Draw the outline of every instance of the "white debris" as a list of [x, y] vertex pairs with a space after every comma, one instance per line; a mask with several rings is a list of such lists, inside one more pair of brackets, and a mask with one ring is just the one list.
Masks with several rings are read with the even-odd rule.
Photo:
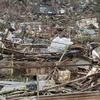
[[52, 44], [48, 47], [48, 51], [51, 52], [60, 52], [66, 48], [68, 46], [74, 43], [70, 41], [72, 40], [69, 38], [65, 38], [67, 37], [60, 38], [59, 36], [55, 38], [54, 38], [51, 43]]
[[7, 38], [5, 39], [12, 41], [14, 40], [12, 39], [16, 36], [10, 32], [9, 31]]

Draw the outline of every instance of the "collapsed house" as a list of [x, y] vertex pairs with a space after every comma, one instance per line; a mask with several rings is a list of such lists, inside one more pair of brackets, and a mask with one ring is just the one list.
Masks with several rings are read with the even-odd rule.
[[[80, 13], [80, 11], [75, 11], [70, 12], [70, 16], [65, 16], [66, 13], [63, 1], [57, 0], [53, 0], [57, 2], [57, 7], [62, 3], [61, 9], [55, 9], [52, 7], [46, 5], [47, 1], [43, 0], [43, 5], [38, 7], [38, 2], [34, 3], [35, 7], [37, 8], [35, 14], [38, 14], [33, 16], [34, 22], [26, 22], [18, 23], [19, 25], [15, 27], [12, 22], [10, 28], [1, 34], [0, 47], [0, 54], [1, 52], [0, 59], [0, 99], [15, 100], [31, 99], [36, 100], [36, 99], [45, 100], [53, 99], [54, 100], [66, 99], [70, 100], [74, 98], [84, 99], [92, 99], [96, 97], [97, 100], [99, 100], [100, 82], [100, 75], [99, 71], [100, 71], [99, 65], [100, 51], [99, 53], [100, 45], [98, 42], [88, 40], [85, 44], [83, 42], [84, 37], [88, 35], [97, 35], [98, 33], [97, 29], [99, 28], [96, 18], [87, 18], [79, 20], [76, 24], [72, 25], [68, 21], [74, 20], [73, 14]], [[51, 3], [51, 0], [49, 5], [55, 6], [55, 2]], [[76, 43], [80, 38], [82, 41], [81, 43]], [[75, 37], [81, 34], [83, 36], [78, 38]], [[66, 25], [62, 25], [64, 21]], [[53, 20], [56, 23], [52, 23]], [[69, 5], [67, 9], [68, 11]], [[2, 38], [2, 34], [4, 35]], [[17, 0], [14, 4], [17, 2]], [[44, 16], [44, 21], [43, 19]], [[72, 30], [72, 35], [71, 33]]]

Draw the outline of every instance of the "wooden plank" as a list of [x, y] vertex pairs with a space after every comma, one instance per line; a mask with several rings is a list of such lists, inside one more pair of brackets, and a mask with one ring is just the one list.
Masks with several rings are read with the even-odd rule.
[[75, 94], [63, 96], [56, 96], [50, 97], [40, 98], [40, 100], [100, 100], [100, 93], [91, 93], [87, 94], [89, 93], [85, 94], [84, 93], [82, 94]]
[[[40, 100], [100, 100], [100, 92], [84, 92], [82, 93], [81, 91], [80, 93], [76, 93], [66, 94], [61, 94], [49, 96], [40, 96]], [[27, 100], [32, 99], [33, 100], [37, 100], [35, 96], [34, 97], [30, 96], [30, 97], [27, 96], [25, 97], [26, 96], [22, 97], [9, 98], [6, 100]]]

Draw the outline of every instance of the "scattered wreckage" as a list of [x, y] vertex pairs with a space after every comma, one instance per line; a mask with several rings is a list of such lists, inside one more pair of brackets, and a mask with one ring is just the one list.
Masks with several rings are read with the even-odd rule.
[[[73, 27], [72, 23], [69, 25], [68, 21], [74, 20], [74, 17], [70, 19], [71, 15], [74, 14], [83, 17], [85, 17], [80, 14], [84, 14], [87, 10], [93, 12], [90, 8], [89, 10], [84, 3], [78, 7], [76, 13], [74, 7], [70, 6], [68, 10], [69, 15], [65, 17], [66, 12], [64, 7], [58, 9], [57, 14], [54, 12], [48, 9], [42, 5], [39, 10], [44, 14], [46, 9], [48, 14], [47, 16], [43, 15], [37, 15], [32, 19], [39, 19], [44, 21], [44, 23], [51, 23], [48, 19], [52, 20], [57, 22], [57, 24], [48, 25], [44, 25], [40, 22], [33, 22], [27, 23], [29, 22], [20, 23], [18, 30], [17, 30], [12, 22], [10, 29], [5, 31], [2, 38], [2, 34], [0, 32], [0, 54], [1, 52], [0, 59], [0, 99], [3, 100], [24, 100], [22, 99], [29, 100], [29, 99], [36, 100], [62, 100], [60, 99], [67, 100], [73, 100], [73, 98], [76, 100], [77, 98], [82, 99], [95, 100], [99, 100], [100, 96], [99, 97], [100, 85], [100, 70], [98, 60], [100, 60], [99, 53], [100, 45], [99, 43], [91, 42], [87, 43], [87, 39], [85, 42], [88, 45], [84, 44], [83, 36], [89, 38], [90, 34], [93, 39], [99, 33], [97, 32], [98, 26], [97, 19], [95, 18], [84, 19], [80, 20], [76, 23], [76, 27]], [[67, 25], [64, 25], [64, 27], [60, 26], [58, 23], [63, 24], [64, 21]], [[33, 28], [33, 23], [38, 24]], [[81, 42], [79, 45], [78, 42], [81, 38]], [[62, 32], [66, 33], [63, 36]], [[55, 0], [59, 3], [61, 1]], [[15, 5], [18, 1], [14, 2]], [[68, 28], [66, 31], [66, 26]], [[75, 32], [77, 34], [72, 34]], [[37, 2], [36, 4], [35, 6], [37, 6]], [[42, 19], [46, 19], [46, 21]]]
[[[24, 44], [12, 43], [11, 41], [7, 41], [3, 40], [2, 41], [0, 49], [1, 55], [0, 68], [1, 70], [0, 75], [0, 79], [3, 81], [0, 81], [0, 89], [1, 87], [0, 94], [2, 99], [3, 97], [1, 96], [4, 96], [7, 100], [11, 100], [15, 99], [15, 100], [19, 99], [20, 100], [24, 99], [31, 98], [34, 100], [40, 98], [40, 100], [49, 100], [50, 98], [59, 100], [61, 98], [66, 98], [64, 97], [72, 98], [74, 94], [76, 97], [80, 96], [82, 97], [79, 98], [85, 98], [81, 95], [92, 95], [92, 98], [96, 96], [99, 94], [99, 84], [100, 86], [99, 80], [100, 72], [99, 74], [100, 69], [99, 67], [100, 65], [98, 63], [94, 64], [95, 65], [91, 64], [91, 60], [88, 55], [91, 55], [89, 51], [89, 50], [93, 51], [91, 50], [96, 47], [95, 51], [98, 53], [92, 52], [93, 60], [94, 58], [95, 60], [99, 53], [99, 49], [96, 48], [97, 47], [100, 45], [99, 43], [91, 42], [86, 45], [77, 45], [72, 43], [70, 38], [60, 37], [58, 36], [52, 40], [50, 44], [27, 44], [29, 45]], [[16, 82], [16, 80], [18, 81], [19, 80], [24, 82]], [[61, 95], [58, 99], [57, 96], [58, 95]], [[9, 77], [13, 77], [10, 80]], [[96, 98], [98, 99], [100, 97], [99, 96]], [[13, 78], [15, 78], [15, 82], [14, 80]], [[4, 81], [4, 79], [6, 80], [8, 81]]]
[[[12, 54], [11, 52], [13, 52], [13, 55], [8, 61], [1, 61], [0, 67], [2, 70], [2, 72], [6, 72], [3, 69], [8, 69], [8, 72], [2, 77], [6, 79], [6, 75], [14, 77], [20, 78], [20, 79], [26, 81], [24, 82], [4, 81], [0, 81], [0, 86], [1, 88], [0, 95], [6, 96], [5, 98], [8, 100], [13, 100], [13, 99], [17, 100], [18, 99], [20, 100], [25, 99], [27, 100], [27, 97], [35, 99], [40, 98], [40, 100], [44, 100], [47, 99], [49, 100], [49, 96], [48, 95], [53, 99], [57, 98], [55, 99], [59, 100], [56, 95], [62, 95], [58, 98], [63, 98], [67, 97], [70, 98], [74, 97], [71, 95], [75, 95], [75, 97], [83, 95], [92, 95], [93, 92], [94, 94], [94, 98], [98, 93], [99, 95], [99, 84], [100, 86], [99, 79], [100, 74], [99, 71], [99, 64], [94, 65], [92, 68], [93, 64], [91, 64], [90, 60], [87, 55], [87, 50], [89, 50], [85, 48], [85, 49], [79, 46], [74, 46], [74, 45], [69, 48], [69, 49], [68, 50], [68, 46], [66, 51], [66, 46], [65, 49], [63, 52], [63, 53], [52, 52], [46, 53], [36, 53], [35, 51], [34, 55], [31, 53], [26, 53], [26, 54], [19, 51], [15, 52], [15, 51], [10, 49], [10, 52], [6, 49], [5, 51], [11, 54]], [[87, 58], [89, 62], [85, 63], [79, 62], [80, 58], [84, 59], [86, 60]], [[28, 60], [31, 56], [33, 58], [36, 60], [32, 60], [30, 63]], [[18, 55], [23, 57], [16, 58], [16, 54], [20, 54]], [[97, 45], [95, 43], [91, 43], [92, 47], [93, 46]], [[32, 46], [35, 47], [35, 46], [39, 48], [38, 45]], [[8, 54], [3, 52], [2, 52], [2, 54]], [[75, 63], [73, 64], [72, 65], [72, 60]], [[41, 96], [36, 96], [36, 94], [38, 94]], [[23, 60], [21, 59], [23, 58], [25, 59]], [[22, 60], [21, 63], [20, 60], [21, 60]], [[37, 59], [34, 58], [36, 57]], [[27, 59], [24, 58], [29, 58]], [[83, 98], [85, 97], [80, 97]], [[97, 99], [99, 98], [98, 96]]]

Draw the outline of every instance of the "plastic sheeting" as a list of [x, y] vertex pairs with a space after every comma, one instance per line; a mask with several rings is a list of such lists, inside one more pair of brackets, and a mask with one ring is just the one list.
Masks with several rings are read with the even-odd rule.
[[9, 32], [9, 33], [6, 39], [12, 41], [14, 40], [12, 39], [16, 36], [15, 35]]
[[70, 41], [72, 40], [69, 38], [65, 38], [67, 37], [60, 38], [59, 36], [55, 38], [54, 38], [51, 43], [52, 44], [48, 47], [48, 51], [51, 52], [60, 52], [70, 45], [74, 43]]
[[91, 29], [85, 29], [84, 32], [90, 34], [91, 35], [96, 34], [95, 30]]

